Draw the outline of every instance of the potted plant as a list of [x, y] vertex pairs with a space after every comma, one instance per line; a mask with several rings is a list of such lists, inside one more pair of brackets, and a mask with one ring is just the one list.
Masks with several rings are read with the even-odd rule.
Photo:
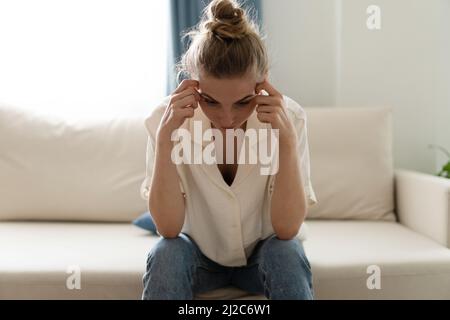
[[449, 152], [444, 148], [438, 145], [434, 145], [432, 144], [428, 146], [431, 148], [437, 149], [443, 152], [448, 158], [448, 160], [446, 164], [445, 163], [439, 173], [435, 174], [438, 176], [450, 179], [450, 152]]

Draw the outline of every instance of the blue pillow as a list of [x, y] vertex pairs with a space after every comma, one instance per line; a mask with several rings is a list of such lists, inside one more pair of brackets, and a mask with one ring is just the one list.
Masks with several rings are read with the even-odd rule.
[[149, 211], [147, 211], [131, 222], [136, 226], [149, 231], [154, 234], [157, 235], [157, 229], [155, 224]]

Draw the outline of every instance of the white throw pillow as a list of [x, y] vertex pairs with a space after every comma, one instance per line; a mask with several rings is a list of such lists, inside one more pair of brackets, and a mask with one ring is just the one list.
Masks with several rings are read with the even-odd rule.
[[382, 220], [395, 220], [394, 207], [394, 175], [392, 151], [392, 109], [388, 107], [366, 107], [356, 108], [320, 107], [306, 108], [308, 121], [308, 136], [311, 160], [311, 181], [319, 203], [309, 209], [308, 218], [313, 219], [359, 219]]
[[134, 116], [127, 118], [112, 118], [100, 120], [90, 119], [71, 120], [62, 118], [46, 117], [38, 113], [0, 105], [0, 220], [63, 220], [86, 221], [130, 221], [148, 209], [146, 203], [140, 198], [139, 189], [145, 174], [145, 149], [147, 141], [143, 116]]

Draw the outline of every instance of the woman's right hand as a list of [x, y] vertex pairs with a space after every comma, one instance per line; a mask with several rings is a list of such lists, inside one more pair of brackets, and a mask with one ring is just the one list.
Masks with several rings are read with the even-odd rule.
[[157, 133], [158, 139], [162, 139], [166, 142], [171, 140], [172, 133], [182, 125], [187, 118], [192, 118], [200, 100], [200, 96], [197, 90], [199, 83], [198, 81], [185, 79], [180, 84], [177, 89], [173, 92], [159, 125]]

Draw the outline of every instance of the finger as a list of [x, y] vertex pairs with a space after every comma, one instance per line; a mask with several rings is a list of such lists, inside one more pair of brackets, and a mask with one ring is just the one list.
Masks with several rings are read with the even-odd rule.
[[261, 122], [266, 123], [272, 123], [274, 120], [274, 115], [270, 113], [259, 113], [258, 112], [257, 117]]
[[177, 115], [184, 118], [192, 118], [194, 115], [195, 110], [192, 108], [184, 108], [182, 109], [178, 109], [177, 111]]
[[198, 88], [199, 87], [199, 83], [197, 80], [185, 79], [179, 84], [179, 85], [173, 93], [175, 94], [179, 93], [183, 91], [189, 87], [194, 87]]
[[277, 107], [271, 106], [262, 105], [258, 105], [258, 107], [256, 109], [257, 112], [265, 113], [269, 113], [276, 112]]
[[191, 87], [190, 87], [185, 90], [177, 94], [174, 94], [172, 97], [171, 102], [174, 102], [182, 99], [188, 96], [193, 95], [199, 102], [200, 100], [200, 95], [195, 88]]
[[193, 96], [195, 95], [189, 95], [185, 97], [172, 103], [172, 107], [175, 109], [181, 109], [190, 107], [196, 109], [198, 106], [198, 100]]
[[255, 103], [259, 105], [270, 105], [277, 106], [281, 103], [279, 103], [279, 98], [270, 96], [259, 95], [254, 98]]
[[265, 81], [261, 83], [256, 86], [256, 91], [259, 92], [264, 89], [269, 95], [270, 96], [281, 96], [281, 93], [276, 90], [268, 81], [267, 78]]

